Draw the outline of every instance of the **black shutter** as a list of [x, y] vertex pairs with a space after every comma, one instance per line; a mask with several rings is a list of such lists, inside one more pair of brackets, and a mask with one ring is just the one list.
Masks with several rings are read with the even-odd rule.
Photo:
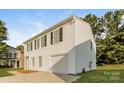
[[31, 43], [31, 52], [32, 50], [32, 41]]
[[60, 41], [63, 41], [63, 28], [61, 26], [60, 31]]
[[45, 46], [47, 46], [47, 35], [45, 35]]
[[35, 51], [36, 49], [36, 39], [34, 45], [35, 43]]
[[51, 44], [53, 44], [53, 32], [51, 32]]

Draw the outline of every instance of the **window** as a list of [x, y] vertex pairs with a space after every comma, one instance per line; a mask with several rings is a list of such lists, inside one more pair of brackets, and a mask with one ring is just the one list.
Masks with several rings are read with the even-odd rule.
[[12, 54], [10, 52], [10, 58], [12, 58]]
[[53, 32], [51, 32], [51, 44], [53, 44]]
[[54, 42], [56, 43], [60, 41], [59, 37], [60, 39], [60, 31], [58, 30], [54, 32]]
[[26, 60], [26, 69], [29, 69], [29, 57], [27, 55]]
[[8, 56], [8, 53], [6, 53], [6, 58], [10, 58]]
[[34, 48], [35, 50], [40, 48], [40, 39], [36, 39], [35, 41], [34, 39]]
[[14, 53], [11, 53], [11, 58], [14, 58]]
[[33, 49], [32, 42], [31, 42], [27, 44], [27, 52], [34, 50]]
[[89, 69], [92, 69], [92, 63], [94, 62], [90, 61], [89, 64]]
[[14, 58], [16, 58], [17, 57], [17, 53], [14, 53]]
[[39, 67], [42, 67], [42, 57], [40, 55], [39, 60]]
[[35, 64], [35, 59], [36, 58], [32, 57], [32, 65], [34, 68]]
[[41, 48], [40, 47], [40, 39], [37, 39], [37, 49]]
[[47, 35], [46, 35], [42, 37], [41, 38], [41, 47], [43, 47], [47, 46]]
[[60, 28], [60, 29], [54, 32], [54, 41], [55, 43], [63, 41], [63, 28]]

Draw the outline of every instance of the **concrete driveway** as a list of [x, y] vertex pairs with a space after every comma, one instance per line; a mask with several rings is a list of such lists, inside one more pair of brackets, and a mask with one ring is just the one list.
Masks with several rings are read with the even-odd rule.
[[10, 72], [16, 75], [4, 77], [0, 77], [0, 83], [65, 83], [65, 81], [54, 74], [46, 72], [36, 72], [25, 74], [20, 73], [15, 71], [12, 71]]

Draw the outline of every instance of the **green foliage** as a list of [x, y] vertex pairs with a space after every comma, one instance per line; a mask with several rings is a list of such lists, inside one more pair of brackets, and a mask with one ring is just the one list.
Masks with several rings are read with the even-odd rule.
[[0, 20], [0, 42], [1, 44], [3, 40], [7, 40], [7, 28], [5, 27], [5, 23], [4, 22]]
[[104, 16], [100, 17], [98, 17], [95, 15], [89, 14], [84, 18], [83, 19], [91, 24], [91, 27], [95, 35], [97, 47], [97, 62], [98, 64], [101, 63], [111, 64], [116, 63], [124, 63], [124, 23], [124, 19], [122, 19], [122, 16], [124, 16], [124, 11], [122, 10], [117, 10], [115, 11], [111, 11], [107, 12]]
[[80, 79], [79, 77], [76, 81], [73, 82], [76, 83], [123, 83], [124, 81], [124, 64], [109, 64], [111, 65], [97, 66], [97, 69], [93, 71], [90, 71], [82, 74], [78, 74], [80, 75]]
[[0, 20], [0, 52], [4, 50], [5, 50], [6, 45], [4, 41], [7, 40], [7, 29], [4, 22]]
[[6, 52], [6, 48], [7, 46], [5, 42], [3, 41], [7, 40], [7, 29], [4, 22], [0, 20], [0, 64], [5, 64], [6, 61], [2, 59], [4, 53], [5, 55]]
[[6, 63], [6, 60], [4, 60], [0, 59], [0, 64], [2, 64]]
[[23, 45], [20, 45], [15, 48], [19, 50], [22, 52], [24, 52], [24, 48]]

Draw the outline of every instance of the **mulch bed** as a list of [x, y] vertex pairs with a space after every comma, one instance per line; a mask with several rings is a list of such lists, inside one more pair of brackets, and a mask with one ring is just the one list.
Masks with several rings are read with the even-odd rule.
[[25, 74], [37, 72], [38, 71], [26, 70], [19, 70], [18, 72]]

